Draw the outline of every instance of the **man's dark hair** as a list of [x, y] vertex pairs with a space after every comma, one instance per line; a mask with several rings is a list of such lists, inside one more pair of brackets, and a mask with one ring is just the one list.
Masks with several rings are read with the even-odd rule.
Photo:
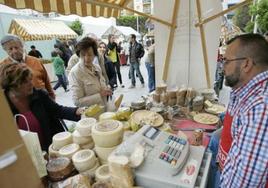
[[113, 34], [109, 34], [108, 37], [108, 41], [110, 41], [110, 40], [114, 35]]
[[129, 35], [132, 36], [130, 37], [136, 40], [136, 35], [134, 34]]
[[262, 35], [258, 34], [248, 33], [250, 34], [244, 34], [236, 36], [228, 41], [227, 40], [227, 45], [228, 45], [238, 40], [239, 42], [239, 47], [238, 51], [239, 55], [245, 57], [252, 58], [255, 63], [259, 65], [261, 65], [268, 66], [268, 43]]
[[97, 46], [97, 42], [95, 41], [96, 40], [90, 37], [86, 37], [82, 39], [77, 43], [76, 48], [76, 53], [78, 56], [79, 58], [80, 54], [80, 51], [83, 51], [88, 49], [91, 48], [93, 49], [93, 52], [95, 56], [98, 56]]
[[32, 44], [30, 48], [32, 49], [34, 49], [37, 48], [33, 45]]

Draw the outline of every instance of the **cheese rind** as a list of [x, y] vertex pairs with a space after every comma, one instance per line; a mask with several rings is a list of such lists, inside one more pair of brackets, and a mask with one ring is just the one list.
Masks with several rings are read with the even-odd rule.
[[110, 180], [110, 177], [109, 168], [108, 164], [104, 164], [106, 165], [103, 165], [99, 167], [98, 168], [95, 173], [95, 175], [96, 181], [107, 182], [111, 181]]
[[63, 157], [67, 157], [67, 158], [71, 159], [72, 157], [80, 148], [78, 144], [72, 143], [74, 144], [70, 144], [63, 147], [59, 150], [59, 155]]
[[83, 172], [90, 169], [94, 167], [96, 162], [96, 158], [95, 154], [92, 150], [86, 149], [76, 152], [72, 157], [72, 160], [75, 167], [79, 172]]
[[95, 118], [84, 118], [77, 122], [76, 127], [75, 129], [79, 132], [81, 136], [90, 136], [92, 127], [94, 125], [98, 122], [97, 121]]
[[72, 143], [72, 134], [69, 132], [61, 132], [56, 134], [55, 134], [52, 139], [53, 141], [53, 148], [56, 150], [58, 150], [67, 145]]
[[81, 145], [93, 142], [93, 140], [91, 136], [92, 135], [86, 136], [82, 136], [76, 129], [72, 134], [73, 142], [80, 145], [81, 143]]

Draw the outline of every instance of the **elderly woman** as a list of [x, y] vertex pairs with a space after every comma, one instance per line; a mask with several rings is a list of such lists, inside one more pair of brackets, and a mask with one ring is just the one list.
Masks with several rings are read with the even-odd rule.
[[[65, 107], [55, 103], [53, 99], [49, 97], [48, 93], [43, 90], [34, 88], [32, 83], [33, 75], [31, 71], [26, 64], [19, 63], [13, 63], [11, 64], [2, 64], [0, 67], [0, 84], [4, 91], [11, 109], [14, 115], [19, 114], [24, 116], [28, 122], [30, 131], [37, 133], [40, 141], [41, 147], [43, 150], [47, 150], [52, 141], [53, 134], [64, 131], [59, 119], [66, 119], [75, 121], [79, 120], [83, 111], [82, 109], [78, 108]], [[21, 129], [28, 130], [27, 125], [25, 119], [20, 116], [17, 120], [18, 127]]]
[[107, 102], [107, 96], [112, 96], [112, 91], [108, 87], [103, 76], [102, 75], [100, 67], [93, 64], [93, 61], [96, 56], [98, 56], [97, 47], [96, 41], [89, 37], [84, 37], [77, 45], [77, 54], [79, 57], [79, 62], [74, 66], [69, 74], [70, 88], [72, 92], [72, 98], [75, 105], [80, 107], [93, 105], [94, 104], [98, 104], [106, 106]]

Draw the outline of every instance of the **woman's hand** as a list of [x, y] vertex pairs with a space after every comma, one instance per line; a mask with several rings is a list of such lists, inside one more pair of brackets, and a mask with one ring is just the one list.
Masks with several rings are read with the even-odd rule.
[[78, 108], [76, 111], [76, 115], [80, 116], [84, 113], [85, 109], [84, 106], [83, 108]]
[[100, 94], [102, 96], [111, 96], [112, 94], [112, 90], [110, 89], [104, 88], [106, 89], [101, 89]]

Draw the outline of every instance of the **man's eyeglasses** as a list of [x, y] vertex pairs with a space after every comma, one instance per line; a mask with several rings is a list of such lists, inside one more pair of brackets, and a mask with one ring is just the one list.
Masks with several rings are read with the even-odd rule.
[[222, 59], [222, 63], [225, 64], [227, 64], [232, 61], [238, 61], [248, 59], [246, 57], [242, 57], [240, 58], [230, 59], [224, 58]]

